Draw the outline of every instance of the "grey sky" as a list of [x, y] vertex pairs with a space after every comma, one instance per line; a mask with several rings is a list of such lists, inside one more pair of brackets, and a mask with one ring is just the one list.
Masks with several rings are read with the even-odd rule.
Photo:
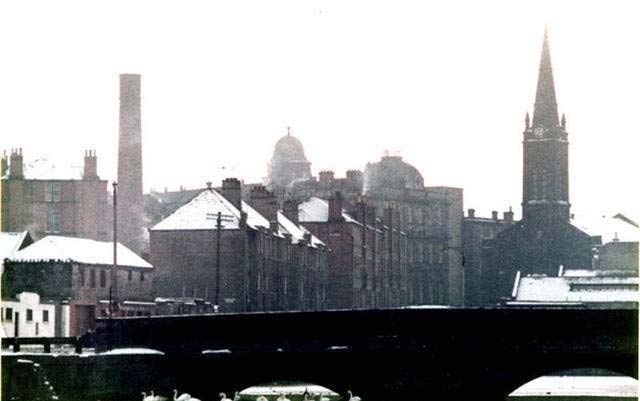
[[86, 148], [97, 148], [100, 177], [113, 180], [116, 169], [118, 73], [142, 73], [144, 188], [196, 187], [232, 174], [253, 183], [264, 177], [273, 146], [289, 124], [303, 143], [315, 175], [321, 169], [334, 169], [338, 175], [378, 159], [385, 149], [396, 150], [423, 173], [426, 184], [464, 187], [465, 207], [475, 207], [485, 216], [493, 209], [520, 211], [522, 139], [525, 112], [532, 111], [544, 23], [548, 23], [559, 110], [566, 113], [570, 144], [570, 195], [575, 213], [625, 212], [640, 219], [637, 155], [640, 143], [637, 119], [640, 108], [640, 26], [635, 2], [483, 1], [458, 1], [429, 4], [418, 1], [203, 1], [17, 2], [0, 6], [0, 30], [3, 60], [0, 64], [0, 127], [2, 148], [22, 147], [27, 159], [46, 154], [78, 165]]

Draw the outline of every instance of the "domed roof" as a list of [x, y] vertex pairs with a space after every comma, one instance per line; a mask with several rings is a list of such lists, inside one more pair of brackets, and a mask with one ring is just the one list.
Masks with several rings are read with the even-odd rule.
[[272, 163], [277, 162], [292, 162], [296, 161], [307, 162], [307, 161], [302, 144], [297, 138], [291, 135], [289, 129], [287, 134], [278, 140], [274, 148], [273, 156], [271, 160]]
[[384, 189], [424, 189], [424, 179], [418, 170], [413, 166], [403, 161], [401, 157], [397, 156], [383, 156], [379, 162], [373, 163], [368, 163], [365, 169], [363, 183], [365, 194], [371, 190]]

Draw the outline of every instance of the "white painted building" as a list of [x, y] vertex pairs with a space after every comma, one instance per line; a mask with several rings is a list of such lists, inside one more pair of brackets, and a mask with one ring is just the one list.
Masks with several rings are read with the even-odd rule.
[[[55, 303], [45, 302], [41, 302], [39, 294], [27, 292], [23, 292], [18, 294], [16, 299], [3, 299], [1, 306], [2, 326], [5, 336], [10, 337], [51, 337], [55, 336], [56, 317], [56, 307]], [[69, 309], [68, 305], [62, 305], [60, 309], [62, 315], [57, 318], [61, 318], [62, 332], [63, 336], [68, 335], [68, 327]]]

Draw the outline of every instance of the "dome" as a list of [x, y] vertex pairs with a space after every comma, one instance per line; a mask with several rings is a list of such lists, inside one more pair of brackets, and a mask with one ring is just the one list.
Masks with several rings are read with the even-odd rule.
[[272, 160], [272, 162], [307, 162], [307, 161], [302, 144], [297, 138], [288, 133], [288, 134], [279, 139], [275, 145]]
[[418, 170], [413, 166], [403, 161], [401, 157], [397, 156], [384, 156], [379, 162], [367, 164], [364, 174], [364, 193], [371, 191], [389, 189], [424, 189], [424, 179]]

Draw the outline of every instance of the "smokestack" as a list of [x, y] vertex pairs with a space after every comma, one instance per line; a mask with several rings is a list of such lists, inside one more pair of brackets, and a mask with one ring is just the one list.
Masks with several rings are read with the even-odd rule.
[[119, 145], [118, 156], [118, 202], [117, 207], [118, 229], [118, 237], [119, 241], [136, 253], [140, 254], [143, 247], [143, 211], [142, 154], [141, 127], [141, 76], [137, 74], [120, 74], [120, 81]]

